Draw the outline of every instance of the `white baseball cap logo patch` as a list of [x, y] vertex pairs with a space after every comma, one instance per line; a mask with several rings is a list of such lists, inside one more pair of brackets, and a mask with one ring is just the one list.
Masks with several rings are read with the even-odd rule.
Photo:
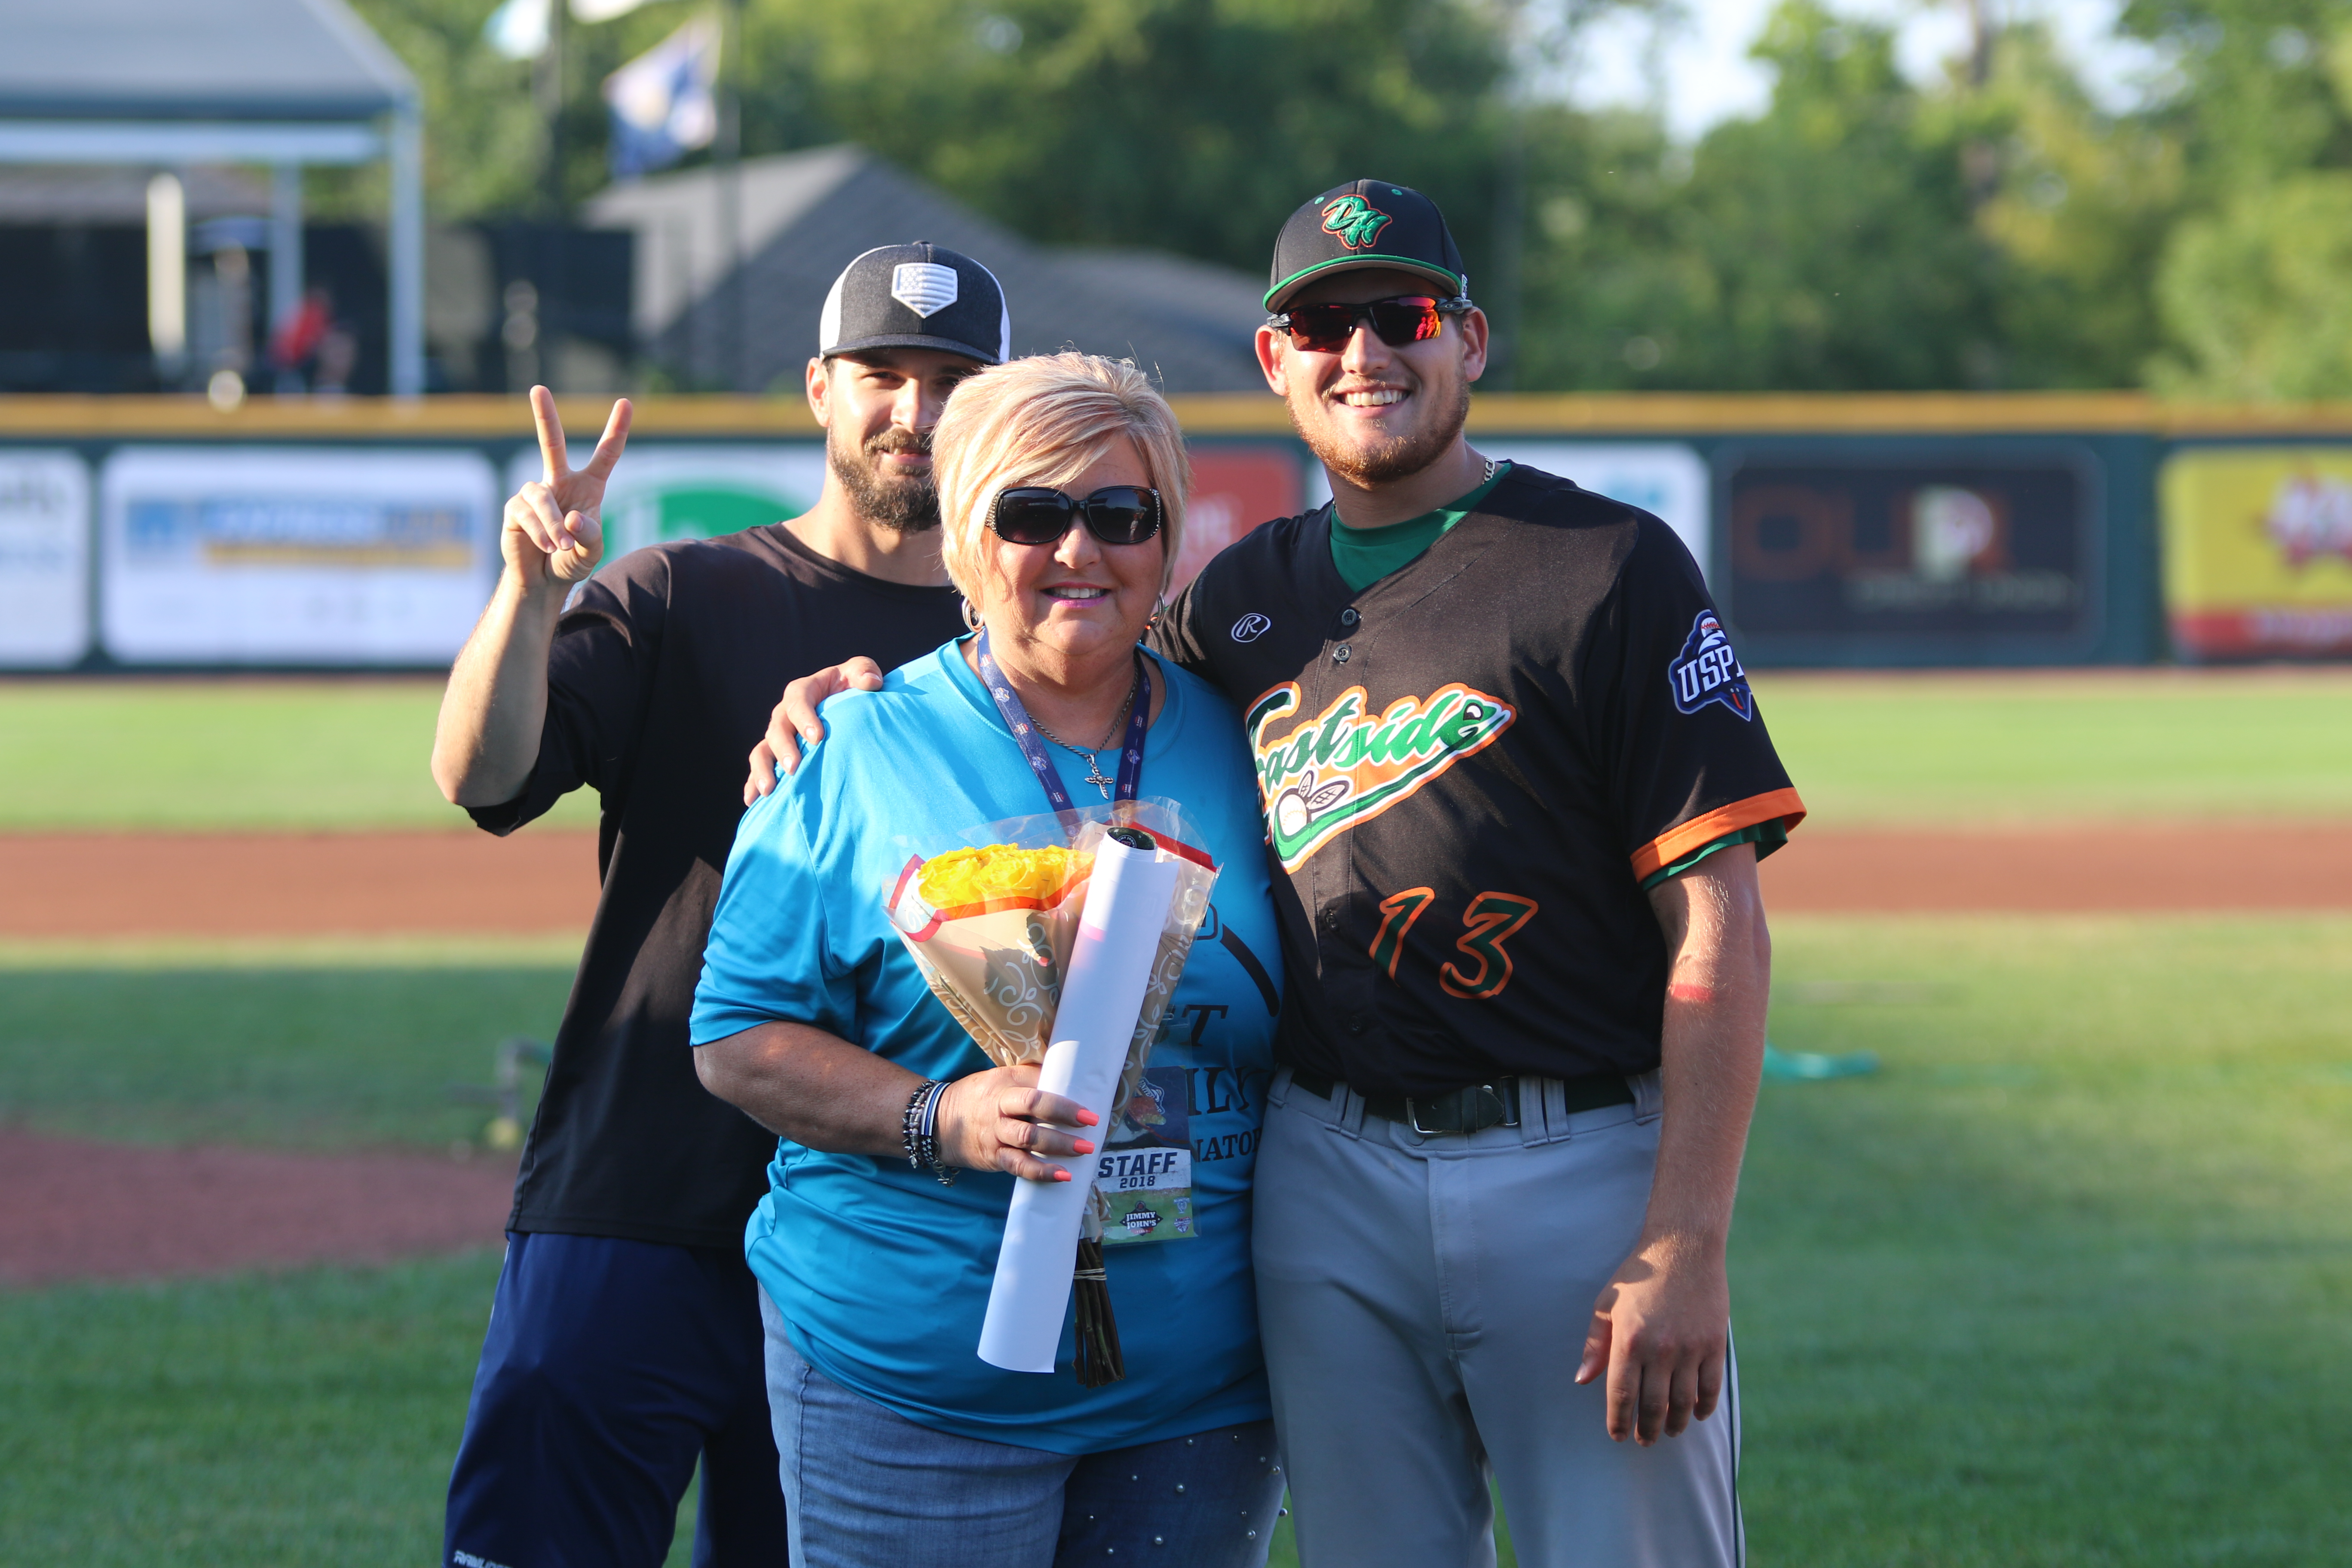
[[890, 295], [922, 318], [955, 303], [959, 296], [959, 279], [954, 268], [932, 263], [902, 263], [894, 267]]

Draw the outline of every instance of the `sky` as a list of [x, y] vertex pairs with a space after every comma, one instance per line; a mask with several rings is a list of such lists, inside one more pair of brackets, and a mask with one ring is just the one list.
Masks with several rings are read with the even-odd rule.
[[[1771, 87], [1769, 74], [1747, 55], [1777, 0], [1683, 0], [1686, 19], [1668, 35], [1662, 54], [1665, 119], [1675, 139], [1688, 142], [1724, 119], [1753, 115], [1764, 107]], [[1995, 0], [1995, 15], [2047, 21], [2098, 102], [2113, 110], [2128, 107], [2158, 64], [2144, 47], [2110, 37], [2119, 0]], [[1827, 0], [1834, 12], [1898, 26], [1898, 60], [1914, 80], [1932, 79], [1967, 44], [1965, 12], [1957, 0], [1931, 5], [1917, 0]], [[1643, 58], [1649, 44], [1648, 27], [1620, 16], [1598, 24], [1585, 40], [1580, 65], [1572, 74], [1570, 95], [1582, 105], [1647, 104], [1654, 88]]]

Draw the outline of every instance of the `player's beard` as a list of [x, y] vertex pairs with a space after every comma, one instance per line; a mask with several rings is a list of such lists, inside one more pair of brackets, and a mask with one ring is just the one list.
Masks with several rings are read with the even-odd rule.
[[1441, 395], [1423, 381], [1412, 392], [1415, 400], [1431, 399], [1433, 411], [1415, 429], [1398, 436], [1345, 446], [1339, 441], [1329, 422], [1312, 428], [1286, 400], [1286, 405], [1295, 432], [1330, 472], [1355, 486], [1367, 489], [1405, 479], [1433, 465], [1451, 447], [1465, 428], [1471, 397], [1467, 380], [1453, 384], [1449, 405], [1438, 406], [1433, 400]]
[[929, 454], [932, 443], [929, 432], [910, 432], [895, 426], [866, 441], [856, 450], [846, 450], [842, 443], [827, 440], [828, 466], [844, 489], [855, 511], [870, 525], [902, 533], [915, 533], [937, 528], [940, 522], [933, 475], [889, 475], [883, 471], [881, 459], [888, 454], [912, 452]]

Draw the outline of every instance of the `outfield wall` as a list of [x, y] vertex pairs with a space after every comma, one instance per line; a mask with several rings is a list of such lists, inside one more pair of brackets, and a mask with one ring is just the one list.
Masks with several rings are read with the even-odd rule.
[[[2162, 405], [2135, 395], [1481, 396], [1471, 423], [1480, 449], [1548, 468], [1658, 513], [1694, 549], [1748, 661], [1759, 666], [2012, 666], [2352, 655], [2352, 405], [2255, 410]], [[415, 402], [257, 399], [224, 415], [199, 398], [0, 398], [0, 669], [424, 668], [445, 664], [472, 625], [497, 572], [499, 504], [539, 464], [521, 400], [448, 396]], [[795, 514], [813, 501], [824, 476], [821, 437], [798, 399], [647, 398], [605, 509], [613, 552], [667, 539], [704, 536]], [[1270, 396], [1178, 398], [1198, 470], [1182, 578], [1249, 526], [1322, 499], [1321, 474]], [[562, 415], [576, 444], [593, 440], [607, 400], [566, 399]]]

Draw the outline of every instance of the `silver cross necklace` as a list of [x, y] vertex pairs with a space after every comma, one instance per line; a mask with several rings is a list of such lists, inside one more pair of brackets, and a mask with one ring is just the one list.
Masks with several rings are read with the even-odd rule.
[[1096, 786], [1105, 801], [1112, 798], [1116, 780], [1103, 775], [1099, 763], [1100, 752], [1111, 746], [1129, 716], [1140, 688], [1141, 668], [1139, 662], [1126, 699], [1106, 731], [1104, 738], [1093, 751], [1072, 744], [1057, 737], [1032, 713], [1029, 717], [1031, 724], [1048, 740], [1068, 751], [1087, 760], [1090, 771], [1084, 781]]

